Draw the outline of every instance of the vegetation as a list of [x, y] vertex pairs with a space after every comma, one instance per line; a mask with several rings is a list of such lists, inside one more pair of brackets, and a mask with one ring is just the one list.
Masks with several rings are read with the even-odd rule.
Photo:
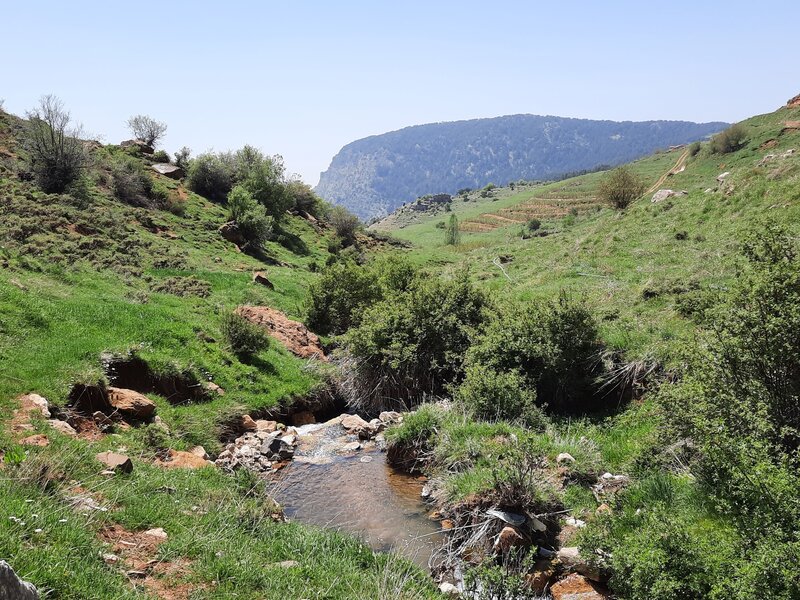
[[228, 211], [229, 219], [234, 222], [249, 248], [261, 248], [268, 239], [272, 233], [272, 217], [268, 216], [266, 210], [263, 205], [259, 204], [249, 191], [241, 185], [236, 185], [228, 195]]
[[458, 220], [457, 216], [454, 214], [450, 215], [445, 231], [445, 245], [457, 246], [460, 242], [460, 234]]
[[155, 147], [166, 133], [167, 125], [152, 118], [146, 115], [136, 115], [129, 118], [127, 122], [128, 127], [136, 139], [143, 141], [147, 146]]
[[747, 130], [742, 124], [734, 124], [725, 130], [719, 133], [712, 138], [710, 147], [712, 151], [718, 154], [727, 154], [740, 149], [743, 145], [747, 138]]
[[249, 359], [269, 346], [269, 336], [259, 327], [251, 323], [243, 317], [235, 313], [227, 313], [223, 319], [221, 330], [229, 346], [234, 353]]
[[630, 203], [639, 198], [644, 192], [646, 187], [643, 181], [628, 168], [623, 166], [615, 169], [606, 175], [601, 182], [598, 191], [599, 196], [602, 200], [618, 209], [624, 209], [628, 207]]
[[333, 206], [328, 210], [327, 219], [333, 227], [336, 234], [345, 246], [351, 245], [355, 240], [356, 232], [360, 229], [361, 224], [358, 218], [342, 206]]

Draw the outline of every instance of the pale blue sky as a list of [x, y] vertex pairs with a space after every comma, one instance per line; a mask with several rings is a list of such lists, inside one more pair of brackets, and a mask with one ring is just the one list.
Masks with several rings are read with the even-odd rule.
[[765, 0], [753, 2], [566, 0], [547, 2], [494, 0], [489, 2], [411, 1], [387, 3], [342, 0], [322, 2], [166, 1], [115, 2], [6, 0], [2, 3], [3, 57], [0, 68], [0, 94], [8, 111], [22, 115], [43, 93], [57, 94], [87, 130], [115, 143], [128, 137], [124, 122], [131, 114], [144, 113], [169, 123], [165, 146], [170, 152], [186, 144], [195, 151], [235, 148], [247, 143], [284, 156], [288, 168], [313, 185], [341, 146], [358, 138], [420, 123], [524, 113], [621, 120], [670, 119], [734, 121], [776, 108], [800, 91], [797, 28], [800, 18], [799, 0]]

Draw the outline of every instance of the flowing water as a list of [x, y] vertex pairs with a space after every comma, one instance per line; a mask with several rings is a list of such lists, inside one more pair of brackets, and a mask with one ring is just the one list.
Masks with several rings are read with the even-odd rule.
[[412, 477], [396, 472], [386, 464], [384, 453], [367, 445], [365, 449], [347, 452], [342, 446], [355, 438], [345, 437], [342, 428], [336, 425], [328, 427], [313, 425], [299, 428], [300, 442], [294, 461], [284, 469], [274, 491], [275, 498], [282, 505], [287, 516], [300, 522], [337, 529], [359, 537], [377, 551], [395, 551], [426, 569], [433, 550], [441, 543], [440, 525], [428, 517], [429, 509], [421, 499], [422, 482]]

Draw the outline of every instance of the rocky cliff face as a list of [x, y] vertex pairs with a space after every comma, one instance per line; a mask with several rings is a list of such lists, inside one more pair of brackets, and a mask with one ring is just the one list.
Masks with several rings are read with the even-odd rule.
[[616, 122], [529, 115], [516, 115], [495, 118], [421, 125], [358, 140], [347, 145], [334, 157], [328, 170], [322, 173], [316, 191], [327, 200], [344, 206], [364, 219], [386, 215], [402, 204], [425, 194], [453, 193], [464, 187], [481, 187], [491, 182], [499, 185], [522, 179], [551, 179], [571, 172], [627, 162], [662, 148], [701, 139], [724, 128], [727, 124], [718, 122], [702, 124], [680, 121]]

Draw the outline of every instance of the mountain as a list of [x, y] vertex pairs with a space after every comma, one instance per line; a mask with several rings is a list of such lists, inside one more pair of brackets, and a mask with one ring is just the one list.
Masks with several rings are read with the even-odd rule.
[[553, 179], [567, 173], [628, 162], [662, 148], [701, 139], [724, 128], [726, 124], [721, 122], [701, 123], [674, 121], [618, 122], [531, 115], [513, 115], [492, 118], [419, 125], [384, 134], [367, 137], [348, 144], [333, 158], [328, 170], [322, 173], [316, 192], [328, 201], [344, 206], [363, 219], [384, 216], [403, 204], [425, 194], [438, 193], [454, 193], [460, 189], [482, 187], [489, 183], [502, 184], [520, 179], [531, 180]]

